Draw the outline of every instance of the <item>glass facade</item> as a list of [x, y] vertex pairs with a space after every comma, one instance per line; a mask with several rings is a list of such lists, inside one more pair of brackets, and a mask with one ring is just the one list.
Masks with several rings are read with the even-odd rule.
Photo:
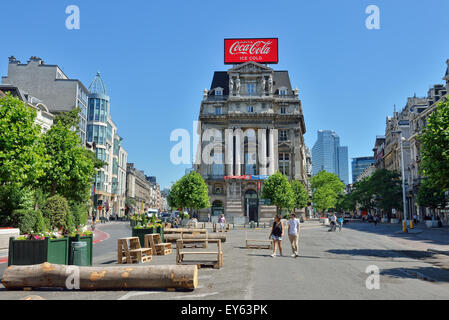
[[107, 100], [96, 98], [93, 98], [89, 99], [89, 104], [88, 121], [101, 122], [106, 123], [109, 113], [109, 103]]
[[352, 163], [352, 182], [355, 183], [357, 179], [365, 170], [367, 168], [373, 164], [374, 162], [374, 157], [360, 157], [358, 158], [353, 158]]
[[95, 182], [95, 186], [97, 191], [104, 191], [105, 173], [102, 171], [98, 171], [96, 177]]
[[336, 174], [345, 184], [349, 184], [348, 148], [346, 147], [340, 146], [340, 138], [334, 131], [328, 130], [318, 130], [318, 138], [312, 149], [312, 174], [315, 175], [324, 170], [324, 171]]
[[89, 125], [88, 127], [87, 138], [89, 142], [94, 142], [98, 145], [105, 145], [106, 143], [106, 129], [108, 129], [104, 126], [96, 125]]

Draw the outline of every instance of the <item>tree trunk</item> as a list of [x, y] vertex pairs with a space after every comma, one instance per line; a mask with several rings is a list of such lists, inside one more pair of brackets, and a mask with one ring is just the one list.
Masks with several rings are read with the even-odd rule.
[[114, 290], [137, 289], [162, 289], [166, 288], [177, 289], [197, 289], [198, 281], [197, 265], [170, 265], [138, 266], [134, 265], [99, 267], [83, 267], [52, 264], [46, 262], [40, 265], [24, 266], [10, 266], [5, 272], [1, 282], [8, 289], [39, 288], [61, 288], [87, 290]]

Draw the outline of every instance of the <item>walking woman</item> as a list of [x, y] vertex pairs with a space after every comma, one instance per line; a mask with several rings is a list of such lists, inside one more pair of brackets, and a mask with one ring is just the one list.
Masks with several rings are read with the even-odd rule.
[[275, 257], [276, 255], [276, 244], [278, 245], [280, 253], [280, 256], [282, 256], [282, 238], [284, 234], [284, 231], [280, 215], [276, 215], [271, 232], [269, 238], [273, 240], [273, 255], [272, 253], [271, 257]]

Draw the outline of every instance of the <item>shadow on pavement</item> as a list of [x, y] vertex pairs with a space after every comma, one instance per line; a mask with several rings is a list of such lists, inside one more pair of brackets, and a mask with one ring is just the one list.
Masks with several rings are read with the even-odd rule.
[[417, 279], [432, 282], [449, 282], [449, 271], [434, 267], [420, 267], [418, 268], [395, 268], [383, 270], [380, 271], [380, 275], [393, 277], [396, 278]]
[[343, 229], [348, 229], [376, 234], [381, 235], [385, 235], [396, 238], [402, 238], [402, 239], [418, 241], [430, 244], [443, 245], [449, 245], [449, 228], [446, 227], [434, 229], [428, 229], [421, 224], [414, 230], [421, 232], [419, 233], [405, 233], [399, 232], [403, 229], [400, 224], [377, 224], [376, 226], [372, 223], [350, 223], [348, 224], [344, 224]]
[[434, 253], [426, 251], [408, 250], [393, 250], [371, 249], [332, 249], [327, 251], [329, 253], [341, 255], [362, 256], [369, 257], [392, 258], [405, 258], [420, 259], [424, 259], [432, 257]]

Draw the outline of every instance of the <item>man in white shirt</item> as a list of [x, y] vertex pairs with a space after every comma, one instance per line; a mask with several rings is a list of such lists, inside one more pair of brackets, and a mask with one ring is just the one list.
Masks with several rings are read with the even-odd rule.
[[288, 222], [288, 234], [292, 249], [292, 253], [293, 251], [292, 257], [299, 257], [298, 248], [298, 243], [300, 228], [300, 223], [299, 219], [296, 219], [296, 216], [293, 212]]

